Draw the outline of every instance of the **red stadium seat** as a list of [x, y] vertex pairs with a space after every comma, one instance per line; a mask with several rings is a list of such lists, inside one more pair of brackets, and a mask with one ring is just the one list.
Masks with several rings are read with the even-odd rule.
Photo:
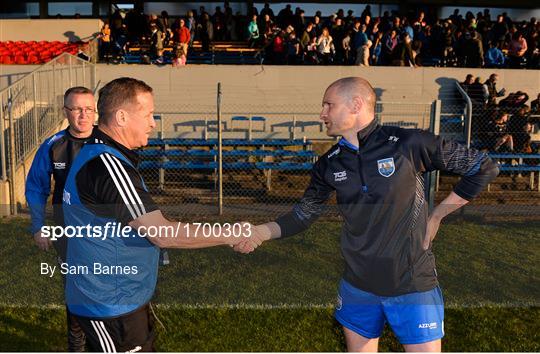
[[0, 59], [0, 63], [3, 64], [9, 65], [10, 64], [14, 64], [14, 63], [11, 56], [7, 55], [8, 56], [1, 56]]
[[32, 54], [28, 56], [28, 64], [39, 64], [40, 62], [40, 61], [37, 55], [32, 55]]
[[23, 64], [28, 64], [28, 62], [26, 58], [22, 55], [17, 55], [16, 57], [15, 55], [15, 60], [14, 60], [16, 64], [25, 65]]

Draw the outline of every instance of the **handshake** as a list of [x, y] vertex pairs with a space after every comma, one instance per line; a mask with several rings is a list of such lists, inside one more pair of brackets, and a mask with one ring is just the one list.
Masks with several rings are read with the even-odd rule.
[[237, 252], [243, 253], [247, 254], [252, 252], [259, 246], [264, 242], [269, 240], [280, 236], [280, 229], [278, 225], [274, 222], [270, 222], [265, 224], [255, 225], [248, 223], [241, 223], [244, 224], [249, 224], [251, 231], [250, 236], [230, 239], [229, 245]]

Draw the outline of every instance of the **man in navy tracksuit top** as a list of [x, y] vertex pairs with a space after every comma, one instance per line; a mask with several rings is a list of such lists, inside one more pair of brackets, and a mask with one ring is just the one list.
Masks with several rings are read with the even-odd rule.
[[[32, 224], [32, 231], [36, 245], [43, 250], [48, 250], [51, 243], [51, 239], [41, 237], [41, 228], [44, 224], [45, 218], [45, 207], [51, 191], [51, 174], [55, 181], [52, 199], [54, 220], [57, 225], [64, 225], [62, 209], [62, 193], [67, 175], [72, 163], [82, 147], [91, 134], [95, 117], [95, 99], [92, 91], [84, 87], [74, 87], [67, 90], [64, 95], [64, 103], [63, 112], [69, 123], [69, 127], [55, 134], [49, 138], [41, 145], [36, 154], [26, 180], [25, 194], [31, 214]], [[68, 351], [84, 351], [85, 339], [84, 334], [76, 321], [68, 312], [67, 316], [68, 326]], [[66, 261], [66, 239], [59, 239], [52, 243], [62, 263]]]
[[[66, 275], [66, 301], [69, 311], [75, 315], [86, 335], [88, 345], [91, 351], [117, 352], [145, 352], [154, 350], [153, 318], [149, 310], [149, 303], [156, 285], [160, 248], [198, 248], [222, 245], [235, 245], [244, 240], [249, 240], [250, 245], [255, 246], [263, 242], [254, 237], [236, 238], [217, 234], [212, 237], [204, 237], [202, 231], [189, 225], [166, 220], [153, 201], [138, 170], [138, 156], [134, 149], [147, 145], [149, 135], [155, 126], [153, 117], [154, 105], [152, 88], [143, 82], [132, 78], [120, 78], [107, 83], [99, 92], [98, 108], [99, 114], [98, 126], [73, 163], [66, 180], [63, 196], [63, 208], [66, 228], [81, 229], [77, 237], [68, 237], [67, 262], [69, 268], [74, 270]], [[149, 230], [162, 230], [166, 227], [177, 233], [154, 234], [152, 238]], [[83, 231], [87, 225], [93, 231]], [[111, 231], [113, 226], [122, 232]]]
[[[257, 226], [256, 231], [263, 240], [290, 236], [306, 230], [323, 211], [323, 205], [335, 190], [339, 208], [344, 220], [341, 236], [341, 247], [346, 265], [339, 291], [335, 317], [343, 325], [347, 346], [350, 351], [377, 351], [379, 338], [387, 321], [406, 351], [440, 351], [444, 328], [444, 311], [442, 294], [438, 284], [431, 243], [443, 218], [477, 196], [486, 185], [498, 175], [498, 168], [485, 154], [439, 137], [425, 131], [379, 125], [374, 118], [375, 94], [370, 84], [362, 78], [352, 77], [338, 80], [329, 86], [325, 93], [320, 116], [330, 136], [342, 136], [341, 140], [319, 159], [313, 167], [310, 183], [301, 201], [288, 213], [269, 223]], [[435, 170], [449, 171], [463, 176], [452, 192], [428, 216], [428, 205], [425, 199], [423, 173]], [[242, 243], [234, 247], [247, 253], [255, 248], [253, 244]]]

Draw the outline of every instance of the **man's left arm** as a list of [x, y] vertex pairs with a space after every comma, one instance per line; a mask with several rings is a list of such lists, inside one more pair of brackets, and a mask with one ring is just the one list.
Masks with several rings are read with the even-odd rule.
[[462, 176], [452, 192], [438, 205], [434, 208], [429, 217], [424, 247], [426, 250], [435, 236], [441, 222], [444, 217], [463, 206], [476, 197], [492, 180], [496, 178], [499, 172], [498, 166], [489, 158], [487, 154], [452, 141], [446, 140], [427, 132], [420, 132], [419, 139], [415, 139], [415, 148], [411, 150], [418, 171], [425, 172], [439, 170], [454, 173]]

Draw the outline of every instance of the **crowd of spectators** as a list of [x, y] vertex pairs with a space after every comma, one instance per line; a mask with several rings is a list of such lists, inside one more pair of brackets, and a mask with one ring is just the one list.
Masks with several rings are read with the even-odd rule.
[[457, 8], [448, 19], [428, 18], [423, 11], [409, 17], [386, 11], [382, 16], [374, 17], [368, 4], [359, 16], [351, 10], [340, 9], [326, 17], [319, 11], [309, 19], [301, 8], [288, 5], [275, 15], [268, 3], [259, 11], [254, 6], [247, 16], [238, 12], [234, 14], [232, 9], [226, 1], [222, 10], [219, 5], [211, 15], [204, 6], [188, 11], [186, 16], [173, 19], [164, 10], [159, 17], [155, 14], [147, 15], [138, 10], [131, 10], [123, 17], [118, 10], [111, 17], [107, 26], [102, 32], [102, 58], [122, 53], [127, 43], [151, 45], [153, 56], [161, 59], [163, 46], [181, 47], [186, 56], [194, 40], [201, 42], [203, 51], [208, 51], [213, 41], [247, 41], [250, 47], [261, 49], [267, 63], [280, 64], [313, 64], [411, 66], [429, 65], [471, 67], [483, 67], [538, 68], [540, 64], [540, 23], [535, 18], [521, 22], [512, 21], [505, 12], [492, 18], [489, 8], [477, 13], [468, 12], [463, 16]]
[[540, 92], [528, 106], [529, 97], [526, 92], [519, 91], [510, 93], [505, 97], [505, 89], [497, 89], [498, 74], [491, 74], [485, 82], [479, 77], [474, 78], [473, 74], [469, 74], [461, 85], [470, 98], [473, 106], [472, 127], [473, 135], [477, 137], [479, 141], [478, 147], [491, 151], [498, 152], [533, 153], [538, 153], [538, 146], [533, 143], [531, 137], [534, 126], [540, 124]]

